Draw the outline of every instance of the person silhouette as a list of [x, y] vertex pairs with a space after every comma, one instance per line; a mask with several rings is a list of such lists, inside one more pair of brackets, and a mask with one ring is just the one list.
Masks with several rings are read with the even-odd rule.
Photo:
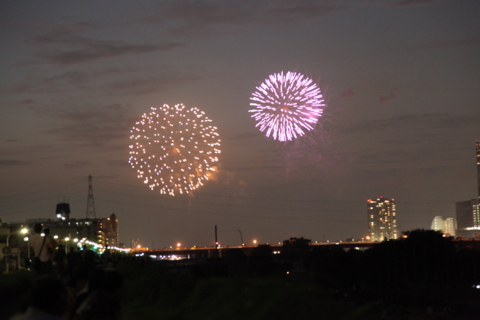
[[10, 320], [34, 320], [38, 319], [47, 320], [62, 320], [67, 300], [67, 291], [59, 278], [47, 275], [43, 275], [36, 278], [29, 292], [27, 299], [27, 306], [25, 310], [14, 315]]
[[50, 274], [51, 270], [52, 262], [54, 247], [54, 243], [52, 239], [49, 234], [49, 229], [45, 228], [43, 235], [42, 232], [42, 224], [36, 223], [33, 228], [34, 232], [30, 239], [33, 250], [35, 255], [34, 262], [32, 267], [38, 275], [46, 274]]

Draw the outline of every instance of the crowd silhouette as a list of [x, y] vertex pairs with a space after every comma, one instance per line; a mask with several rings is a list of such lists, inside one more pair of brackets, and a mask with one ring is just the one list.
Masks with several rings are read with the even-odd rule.
[[465, 320], [476, 319], [480, 311], [478, 304], [480, 297], [480, 242], [477, 249], [475, 241], [458, 241], [431, 230], [415, 230], [404, 233], [401, 239], [381, 242], [364, 251], [352, 249], [345, 250], [339, 246], [314, 246], [309, 239], [294, 237], [284, 241], [279, 255], [267, 244], [259, 244], [248, 255], [240, 248], [222, 249], [220, 256], [203, 261], [167, 261], [152, 260], [146, 255], [137, 257], [127, 254], [120, 254], [105, 247], [101, 256], [87, 247], [70, 247], [67, 253], [63, 246], [52, 241], [55, 251], [43, 252], [48, 239], [42, 238], [34, 248], [36, 258], [45, 255], [39, 268], [32, 265], [30, 272], [20, 272], [16, 275], [27, 274], [34, 280], [23, 286], [29, 289], [23, 302], [3, 320], [31, 320], [36, 319], [67, 320], [180, 319], [353, 319], [426, 319]]
[[115, 253], [111, 253], [107, 247], [104, 251], [108, 254], [98, 255], [85, 244], [80, 248], [72, 246], [67, 254], [63, 245], [57, 243], [50, 235], [48, 228], [43, 228], [37, 223], [34, 227], [35, 234], [31, 239], [34, 257], [29, 265], [33, 280], [22, 304], [11, 318], [13, 320], [32, 320], [36, 319], [59, 320], [119, 320], [120, 304], [119, 292], [122, 286], [123, 279], [120, 273], [114, 269], [121, 256]]

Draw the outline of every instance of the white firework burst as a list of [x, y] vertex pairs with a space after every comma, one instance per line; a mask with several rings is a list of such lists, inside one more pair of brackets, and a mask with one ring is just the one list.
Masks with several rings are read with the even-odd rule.
[[203, 111], [196, 108], [187, 109], [182, 103], [171, 107], [165, 104], [160, 108], [152, 107], [149, 114], [143, 114], [142, 118], [131, 130], [131, 139], [129, 163], [137, 172], [138, 177], [153, 190], [158, 188], [162, 194], [174, 195], [188, 193], [203, 185], [204, 181], [209, 179], [216, 169], [215, 165], [218, 161], [218, 157], [220, 153], [220, 141], [217, 129]]

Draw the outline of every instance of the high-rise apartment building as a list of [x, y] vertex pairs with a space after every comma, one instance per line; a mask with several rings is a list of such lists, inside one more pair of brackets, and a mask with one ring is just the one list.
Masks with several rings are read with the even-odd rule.
[[444, 225], [444, 218], [443, 220], [442, 216], [436, 216], [433, 220], [431, 225], [431, 229], [437, 231], [441, 231], [443, 232], [445, 226]]
[[[120, 247], [119, 238], [119, 220], [113, 212], [108, 218], [91, 219], [87, 218], [79, 219], [70, 218], [70, 208], [68, 203], [59, 203], [56, 208], [57, 220], [53, 220], [44, 218], [36, 219], [28, 219], [25, 223], [20, 224], [26, 226], [32, 228], [35, 223], [40, 223], [45, 227], [50, 228], [51, 235], [59, 239], [63, 239], [68, 238], [73, 241], [75, 238], [78, 241], [85, 238], [90, 241], [98, 244], [100, 248], [111, 247]], [[12, 223], [12, 226], [18, 225], [21, 223]]]
[[98, 243], [105, 247], [119, 247], [119, 235], [118, 220], [115, 214], [112, 213], [109, 218], [98, 219], [98, 236], [97, 234]]
[[433, 220], [431, 225], [431, 229], [437, 231], [439, 231], [450, 236], [456, 236], [457, 224], [456, 219], [454, 218], [449, 218], [443, 219], [443, 217], [441, 216], [436, 216]]
[[455, 237], [457, 234], [457, 220], [454, 218], [447, 218], [444, 220], [445, 228], [444, 233], [445, 233], [453, 237]]
[[477, 198], [465, 201], [461, 201], [456, 203], [456, 213], [458, 232], [458, 236], [464, 238], [480, 238], [480, 140], [477, 140], [475, 146], [476, 144], [476, 158], [477, 172], [478, 194]]
[[458, 228], [458, 236], [462, 238], [480, 238], [480, 207], [478, 199], [473, 199], [471, 200], [456, 202], [456, 216]]
[[396, 208], [394, 200], [381, 197], [375, 200], [369, 199], [367, 201], [367, 210], [369, 226], [369, 234], [372, 241], [380, 241], [397, 239], [398, 235], [396, 219]]
[[480, 202], [480, 140], [477, 140], [476, 143], [476, 157], [477, 171], [477, 175], [478, 193], [478, 199]]

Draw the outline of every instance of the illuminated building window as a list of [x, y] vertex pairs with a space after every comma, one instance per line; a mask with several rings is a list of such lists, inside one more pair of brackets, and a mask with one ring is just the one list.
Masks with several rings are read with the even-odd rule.
[[385, 239], [396, 239], [398, 235], [396, 223], [396, 219], [388, 218], [391, 217], [395, 217], [396, 216], [394, 199], [379, 198], [375, 201], [368, 199], [367, 212], [369, 219], [369, 232], [372, 236], [372, 241], [382, 241]]

